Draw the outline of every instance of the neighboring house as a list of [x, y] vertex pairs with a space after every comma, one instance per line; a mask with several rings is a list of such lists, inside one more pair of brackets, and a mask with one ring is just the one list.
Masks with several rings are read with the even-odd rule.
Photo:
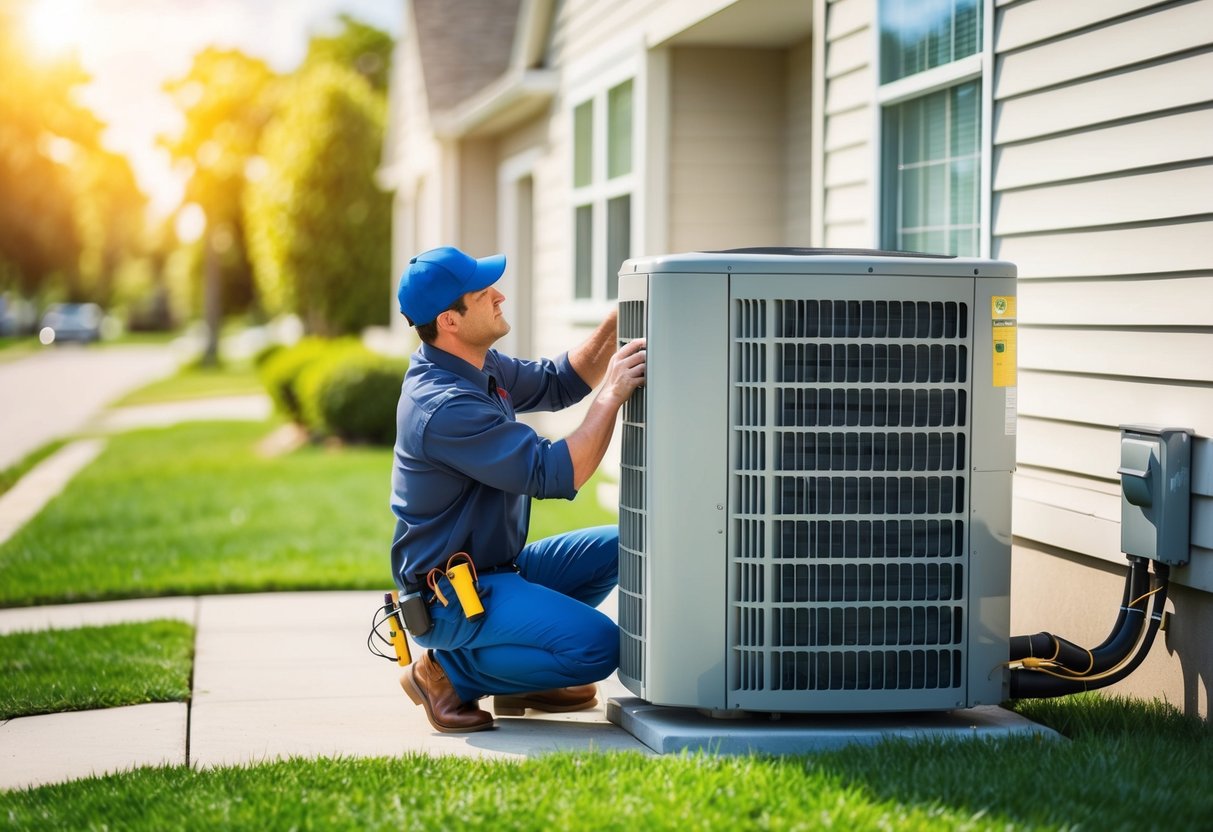
[[[1195, 429], [1192, 565], [1173, 574], [1173, 617], [1148, 660], [1119, 690], [1166, 699], [1188, 711], [1207, 715], [1213, 656], [1213, 466], [1213, 218], [1213, 1], [1045, 0], [413, 0], [397, 61], [384, 181], [396, 192], [396, 273], [417, 250], [453, 242], [478, 255], [506, 251], [511, 264], [503, 285], [515, 329], [507, 349], [523, 355], [551, 354], [570, 345], [606, 312], [614, 297], [614, 273], [628, 255], [766, 245], [902, 248], [1000, 258], [1019, 265], [1020, 370], [1012, 631], [1050, 630], [1085, 645], [1100, 642], [1116, 616], [1121, 580], [1118, 424], [1151, 422]], [[539, 423], [553, 434], [569, 429], [573, 416]]]

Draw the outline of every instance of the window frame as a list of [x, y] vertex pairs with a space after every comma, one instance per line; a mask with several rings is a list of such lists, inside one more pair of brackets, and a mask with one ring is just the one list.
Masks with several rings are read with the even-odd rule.
[[978, 51], [971, 55], [882, 84], [882, 65], [880, 3], [876, 0], [872, 31], [875, 95], [872, 170], [872, 208], [874, 248], [884, 248], [891, 230], [886, 228], [886, 152], [897, 152], [885, 146], [886, 109], [976, 80], [980, 85], [979, 122], [978, 241], [977, 257], [990, 258], [992, 248], [991, 217], [992, 200], [993, 40], [995, 7], [994, 0], [980, 0], [982, 24]]
[[[569, 75], [582, 80], [571, 85], [565, 98], [564, 115], [569, 138], [569, 150], [566, 168], [568, 180], [567, 226], [569, 243], [567, 261], [570, 270], [567, 285], [574, 320], [598, 320], [617, 300], [608, 296], [609, 277], [606, 262], [608, 244], [608, 203], [622, 195], [630, 197], [630, 213], [628, 225], [630, 257], [642, 249], [640, 235], [643, 227], [642, 192], [645, 150], [642, 127], [645, 112], [642, 52], [630, 44], [627, 48], [609, 47], [571, 69]], [[632, 83], [631, 100], [631, 171], [608, 180], [609, 98], [611, 91], [628, 82]], [[591, 102], [591, 177], [589, 185], [575, 185], [576, 141], [576, 111], [586, 101]], [[586, 206], [591, 208], [590, 237], [590, 297], [577, 297], [578, 235], [578, 210]]]

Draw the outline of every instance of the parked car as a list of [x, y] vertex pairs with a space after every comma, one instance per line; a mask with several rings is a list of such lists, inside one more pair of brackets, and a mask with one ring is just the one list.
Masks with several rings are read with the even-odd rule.
[[36, 309], [32, 303], [12, 293], [0, 293], [0, 337], [18, 337], [33, 334], [36, 330], [36, 325], [38, 321]]
[[104, 316], [100, 307], [93, 303], [61, 303], [50, 306], [42, 318], [39, 338], [43, 344], [61, 343], [72, 341], [83, 343], [91, 343], [100, 340], [102, 324]]

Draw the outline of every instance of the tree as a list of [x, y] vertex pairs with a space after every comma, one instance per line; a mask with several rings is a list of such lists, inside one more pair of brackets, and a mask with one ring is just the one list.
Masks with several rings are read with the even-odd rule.
[[203, 305], [208, 334], [203, 363], [216, 363], [218, 356], [218, 337], [226, 294], [230, 311], [233, 289], [246, 308], [252, 297], [251, 274], [244, 246], [244, 233], [241, 207], [249, 163], [254, 156], [263, 130], [273, 114], [278, 78], [264, 62], [237, 51], [210, 48], [196, 54], [190, 70], [184, 77], [167, 82], [165, 88], [179, 104], [185, 117], [185, 128], [179, 137], [162, 139], [172, 156], [190, 167], [185, 199], [202, 207], [206, 217]]
[[0, 6], [0, 66], [4, 66], [0, 95], [0, 289], [13, 288], [26, 297], [46, 292], [48, 282], [56, 279], [74, 285], [81, 245], [75, 210], [76, 187], [73, 181], [72, 163], [87, 149], [98, 147], [102, 125], [91, 112], [75, 103], [73, 91], [89, 78], [74, 58], [39, 65], [24, 49], [8, 6]]
[[386, 95], [388, 87], [390, 63], [394, 42], [390, 35], [376, 28], [360, 22], [345, 13], [338, 16], [340, 28], [334, 35], [316, 35], [311, 38], [303, 67], [304, 71], [314, 66], [326, 63], [335, 63], [356, 71], [363, 76], [377, 93]]
[[390, 269], [390, 197], [378, 189], [373, 178], [380, 156], [385, 114], [384, 101], [359, 74], [333, 63], [317, 63], [305, 68], [282, 98], [280, 110], [261, 140], [261, 176], [247, 188], [243, 207], [258, 288], [268, 311], [296, 310], [310, 333], [325, 335], [353, 333], [366, 326], [388, 322], [383, 286]]
[[77, 188], [75, 203], [75, 217], [80, 240], [78, 299], [91, 299], [108, 305], [112, 302], [116, 276], [127, 260], [141, 256], [145, 243], [147, 198], [139, 188], [132, 168], [126, 157], [99, 147], [79, 154], [72, 165], [73, 180]]

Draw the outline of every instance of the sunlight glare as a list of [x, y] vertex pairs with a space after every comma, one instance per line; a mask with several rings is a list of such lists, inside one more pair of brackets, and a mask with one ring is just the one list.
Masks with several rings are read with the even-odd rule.
[[180, 209], [176, 217], [175, 228], [178, 238], [182, 243], [191, 244], [200, 239], [206, 228], [206, 216], [202, 208], [196, 203], [191, 202]]
[[38, 54], [45, 58], [59, 57], [80, 46], [87, 30], [85, 4], [79, 0], [35, 0], [30, 9], [26, 22], [26, 32], [32, 46]]

